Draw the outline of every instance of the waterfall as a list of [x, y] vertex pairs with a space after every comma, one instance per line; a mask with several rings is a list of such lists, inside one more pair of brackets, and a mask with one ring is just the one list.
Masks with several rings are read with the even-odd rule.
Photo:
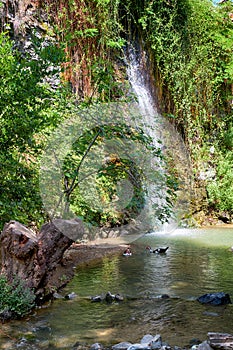
[[158, 125], [161, 121], [161, 118], [157, 110], [155, 102], [150, 90], [150, 87], [146, 75], [145, 64], [145, 60], [142, 56], [146, 53], [137, 52], [135, 48], [131, 47], [128, 54], [127, 61], [127, 73], [132, 90], [132, 92], [136, 98], [138, 105], [139, 110], [142, 117], [143, 128], [145, 132], [153, 138], [153, 144], [158, 147], [161, 145], [159, 143], [161, 135]]
[[[128, 51], [127, 58], [127, 72], [132, 94], [136, 99], [141, 118], [140, 125], [142, 125], [143, 131], [152, 138], [153, 146], [159, 149], [167, 155], [172, 155], [173, 160], [177, 167], [179, 178], [179, 188], [176, 192], [176, 201], [168, 213], [166, 210], [167, 203], [166, 202], [167, 192], [165, 166], [164, 161], [160, 158], [153, 157], [153, 163], [154, 171], [158, 173], [156, 183], [150, 183], [148, 194], [148, 208], [150, 208], [151, 216], [155, 218], [152, 222], [154, 230], [160, 230], [168, 232], [173, 231], [180, 223], [188, 211], [190, 205], [192, 192], [191, 167], [188, 154], [184, 144], [180, 136], [173, 126], [158, 113], [157, 107], [155, 102], [155, 98], [151, 91], [151, 84], [148, 72], [146, 54], [140, 49], [137, 50], [131, 46]], [[156, 219], [156, 213], [164, 216], [162, 221]], [[154, 205], [158, 209], [154, 211], [151, 209]]]

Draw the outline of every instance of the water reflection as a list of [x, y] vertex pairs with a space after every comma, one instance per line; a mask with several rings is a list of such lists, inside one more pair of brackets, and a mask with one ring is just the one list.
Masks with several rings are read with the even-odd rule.
[[[79, 296], [75, 299], [69, 301], [59, 300], [55, 301], [46, 309], [39, 310], [32, 316], [24, 321], [13, 322], [3, 325], [1, 336], [1, 349], [7, 348], [9, 344], [14, 344], [13, 338], [19, 339], [24, 334], [28, 335], [33, 345], [40, 349], [41, 344], [47, 344], [48, 348], [59, 347], [63, 349], [69, 349], [77, 341], [84, 341], [90, 343], [98, 341], [108, 345], [122, 341], [138, 341], [145, 334], [150, 333], [154, 334], [160, 333], [163, 339], [173, 345], [187, 346], [190, 339], [195, 338], [206, 339], [207, 332], [227, 332], [232, 333], [233, 315], [232, 305], [221, 307], [202, 306], [196, 301], [197, 297], [207, 292], [222, 291], [229, 293], [233, 300], [233, 287], [231, 274], [233, 267], [233, 254], [228, 248], [232, 246], [233, 236], [233, 229], [212, 229], [210, 230], [177, 230], [167, 235], [160, 233], [148, 235], [139, 239], [133, 247], [134, 255], [128, 258], [120, 256], [109, 259], [105, 259], [97, 266], [77, 269], [76, 276], [63, 292], [63, 294], [74, 292]], [[122, 294], [125, 299], [122, 303], [91, 303], [90, 297], [99, 294], [104, 294], [108, 291]], [[168, 245], [169, 249], [165, 255], [149, 253], [144, 249], [148, 245], [154, 247]], [[168, 294], [170, 299], [160, 299], [161, 294]]]

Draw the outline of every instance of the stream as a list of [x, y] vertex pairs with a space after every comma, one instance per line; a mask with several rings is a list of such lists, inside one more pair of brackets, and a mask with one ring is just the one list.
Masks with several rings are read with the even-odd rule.
[[[70, 349], [78, 341], [90, 344], [100, 342], [106, 345], [112, 345], [122, 341], [138, 342], [145, 334], [161, 334], [163, 340], [171, 345], [188, 346], [191, 339], [196, 338], [205, 341], [208, 332], [225, 332], [232, 333], [233, 317], [233, 309], [232, 305], [214, 307], [202, 305], [196, 301], [197, 297], [210, 292], [225, 291], [233, 299], [232, 273], [233, 269], [233, 253], [229, 250], [233, 242], [233, 228], [211, 228], [207, 229], [177, 229], [170, 233], [162, 232], [157, 232], [145, 235], [132, 244], [133, 255], [129, 257], [117, 256], [106, 258], [99, 264], [75, 269], [75, 277], [63, 291], [62, 296], [75, 291], [77, 297], [72, 300], [57, 299], [46, 307], [35, 311], [32, 315], [21, 321], [13, 321], [2, 325], [0, 337], [1, 349]], [[96, 295], [105, 295], [107, 291], [124, 295], [124, 302], [108, 304], [104, 302], [92, 303], [90, 297]], [[149, 253], [145, 248], [148, 244], [153, 247], [164, 246], [170, 246], [166, 254], [157, 254]], [[24, 346], [15, 346], [24, 336], [27, 340]], [[161, 294], [169, 294], [169, 299], [161, 299]]]

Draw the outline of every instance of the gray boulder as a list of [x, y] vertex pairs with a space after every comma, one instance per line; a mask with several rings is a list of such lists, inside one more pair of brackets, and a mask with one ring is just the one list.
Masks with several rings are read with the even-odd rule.
[[95, 343], [91, 345], [90, 350], [102, 350], [103, 349], [103, 345], [100, 343]]
[[161, 348], [163, 344], [162, 343], [162, 339], [160, 335], [161, 334], [156, 334], [158, 335], [155, 335], [150, 343], [151, 349], [156, 350]]
[[213, 348], [209, 345], [207, 341], [206, 341], [202, 342], [202, 343], [198, 345], [197, 350], [213, 350]]
[[149, 344], [154, 338], [154, 336], [150, 334], [145, 334], [147, 335], [144, 335], [140, 342], [142, 344], [146, 344], [144, 343]]
[[112, 346], [112, 350], [126, 350], [133, 344], [129, 342], [121, 342]]
[[222, 305], [231, 304], [231, 300], [229, 294], [222, 292], [217, 292], [215, 293], [208, 293], [201, 296], [197, 298], [197, 301], [203, 304], [208, 304], [216, 306]]
[[134, 344], [133, 344], [130, 346], [129, 346], [127, 350], [150, 350], [151, 348], [148, 344], [144, 343], [145, 344], [136, 343]]

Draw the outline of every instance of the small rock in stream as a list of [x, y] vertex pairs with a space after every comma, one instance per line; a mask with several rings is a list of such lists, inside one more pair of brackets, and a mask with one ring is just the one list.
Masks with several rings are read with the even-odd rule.
[[103, 345], [100, 343], [95, 343], [91, 345], [90, 350], [102, 350], [103, 349]]
[[133, 343], [125, 342], [121, 342], [112, 346], [112, 350], [127, 350], [132, 344]]
[[206, 341], [202, 342], [202, 343], [198, 345], [197, 349], [200, 350], [213, 350], [213, 348], [209, 345], [207, 341]]
[[108, 303], [112, 303], [114, 301], [115, 297], [116, 296], [110, 293], [112, 292], [108, 291], [105, 297], [105, 301]]
[[100, 295], [92, 296], [91, 299], [92, 302], [99, 302], [104, 301], [108, 303], [111, 303], [115, 301], [118, 302], [120, 302], [124, 300], [123, 295], [122, 297], [119, 293], [115, 294], [111, 294], [111, 293], [112, 292], [108, 291], [105, 296], [105, 297]]
[[154, 336], [150, 334], [146, 334], [145, 337], [144, 335], [140, 342], [142, 344], [148, 343], [147, 344], [151, 342], [154, 338]]
[[65, 299], [68, 300], [72, 300], [77, 297], [77, 294], [73, 292], [71, 293], [70, 293], [66, 295], [65, 294]]
[[64, 299], [64, 297], [60, 294], [56, 292], [53, 293], [53, 298], [56, 299]]
[[150, 341], [150, 345], [151, 349], [156, 350], [161, 348], [162, 346], [162, 339], [160, 335], [161, 334], [157, 334], [157, 335], [153, 337], [154, 338]]
[[96, 296], [91, 297], [91, 301], [94, 302], [101, 302], [102, 301], [102, 297], [98, 295]]
[[150, 350], [151, 348], [148, 344], [144, 344], [136, 343], [134, 344], [133, 344], [130, 346], [129, 346], [127, 350]]

